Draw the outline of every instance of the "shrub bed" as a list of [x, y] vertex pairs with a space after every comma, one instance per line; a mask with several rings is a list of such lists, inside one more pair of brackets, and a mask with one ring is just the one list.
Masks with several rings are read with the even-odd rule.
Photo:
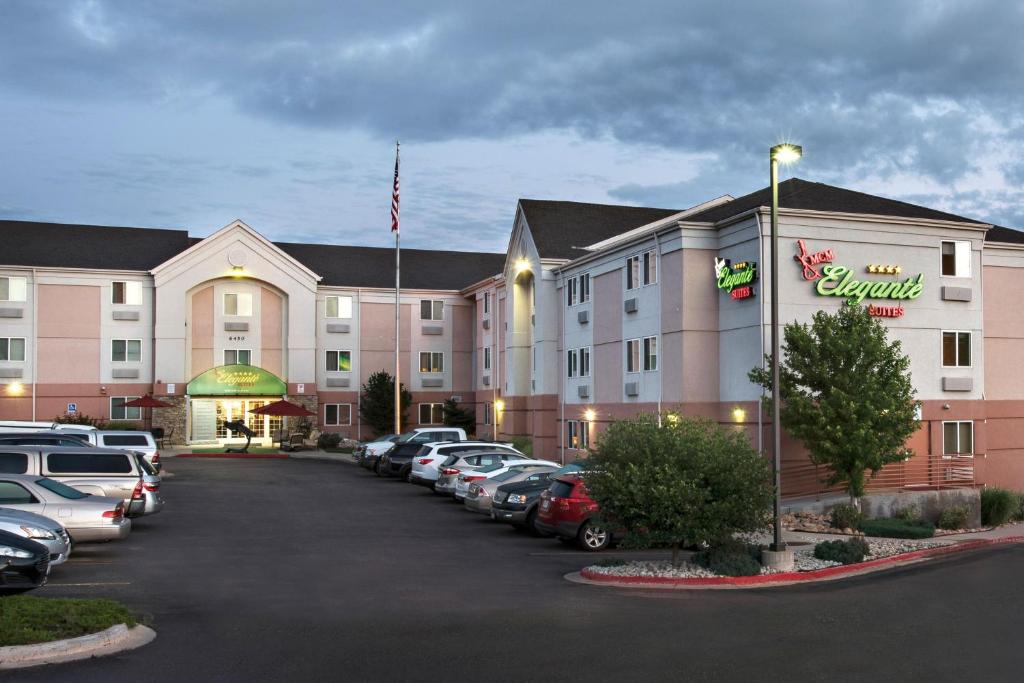
[[693, 563], [705, 568], [718, 575], [734, 577], [739, 576], [751, 576], [760, 574], [762, 565], [759, 560], [760, 552], [759, 548], [737, 541], [728, 541], [699, 552], [694, 555], [692, 559]]
[[986, 526], [999, 526], [1009, 521], [1019, 508], [1020, 504], [1017, 496], [1014, 492], [1000, 488], [986, 488], [981, 491], [981, 523]]
[[863, 520], [863, 515], [855, 506], [848, 504], [841, 504], [834, 507], [831, 512], [830, 518], [832, 526], [839, 529], [858, 529]]
[[965, 506], [953, 506], [945, 509], [941, 512], [937, 525], [940, 529], [949, 530], [963, 529], [967, 527], [967, 523], [969, 514], [969, 509]]
[[814, 549], [814, 557], [821, 560], [836, 562], [844, 565], [862, 562], [870, 552], [870, 548], [867, 542], [860, 538], [851, 538], [846, 540], [825, 541], [817, 544]]
[[931, 523], [924, 521], [909, 521], [896, 518], [881, 518], [862, 521], [860, 529], [866, 536], [889, 538], [920, 539], [933, 537], [935, 529]]

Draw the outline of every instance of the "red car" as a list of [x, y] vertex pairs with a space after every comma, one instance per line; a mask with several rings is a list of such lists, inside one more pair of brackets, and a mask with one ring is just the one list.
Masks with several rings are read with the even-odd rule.
[[597, 503], [589, 496], [582, 480], [578, 475], [565, 475], [555, 479], [549, 488], [541, 494], [535, 525], [540, 532], [554, 535], [564, 540], [574, 540], [586, 551], [599, 551], [608, 547], [614, 539], [612, 533], [598, 526], [595, 518], [599, 511]]

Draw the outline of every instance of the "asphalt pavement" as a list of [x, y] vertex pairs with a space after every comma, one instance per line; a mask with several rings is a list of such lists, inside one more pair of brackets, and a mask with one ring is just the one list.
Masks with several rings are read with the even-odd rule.
[[9, 674], [10, 681], [337, 681], [538, 680], [563, 681], [740, 680], [747, 681], [922, 680], [1020, 680], [1024, 654], [1015, 642], [1024, 609], [1024, 546], [1002, 547], [841, 582], [775, 589], [667, 593], [588, 586], [566, 582], [562, 577], [596, 558], [553, 540], [534, 538], [469, 512], [423, 488], [377, 477], [352, 465], [303, 460], [167, 459], [166, 511], [138, 522], [126, 542], [78, 547], [70, 562], [53, 570], [50, 585], [35, 594], [59, 597], [102, 596], [119, 599], [146, 617], [159, 634], [152, 644], [124, 655]]

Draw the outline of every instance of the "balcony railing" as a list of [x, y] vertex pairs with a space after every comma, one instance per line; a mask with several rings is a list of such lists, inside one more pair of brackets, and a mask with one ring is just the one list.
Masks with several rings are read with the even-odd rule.
[[[939, 455], [916, 455], [906, 460], [886, 466], [867, 482], [866, 491], [917, 490], [930, 490], [956, 488], [969, 488], [975, 486], [974, 455], [945, 456]], [[796, 461], [783, 461], [781, 477], [783, 497], [809, 496], [820, 493], [842, 491], [842, 486], [825, 486], [830, 471], [825, 466], [816, 466], [807, 459]]]

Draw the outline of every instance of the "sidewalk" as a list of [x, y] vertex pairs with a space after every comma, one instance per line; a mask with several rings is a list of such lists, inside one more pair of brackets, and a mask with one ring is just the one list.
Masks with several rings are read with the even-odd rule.
[[[281, 453], [292, 459], [312, 459], [355, 464], [354, 455], [347, 453], [335, 453], [327, 452], [317, 449], [285, 452]], [[187, 446], [173, 446], [160, 449], [161, 458], [173, 458], [194, 453], [194, 448]], [[220, 454], [210, 453], [202, 456], [215, 458]], [[235, 454], [225, 454], [225, 457], [230, 457]]]

